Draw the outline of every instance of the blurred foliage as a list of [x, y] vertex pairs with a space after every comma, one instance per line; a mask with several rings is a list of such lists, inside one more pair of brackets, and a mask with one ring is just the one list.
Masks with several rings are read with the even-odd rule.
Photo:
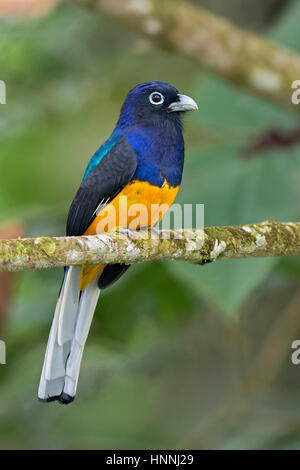
[[[300, 332], [299, 306], [300, 263], [296, 258], [219, 261], [203, 268], [177, 262], [135, 266], [114, 286], [102, 294], [84, 357], [78, 396], [70, 407], [39, 404], [35, 398], [50, 324], [62, 274], [61, 270], [21, 273], [16, 284], [5, 334], [8, 364], [0, 367], [0, 448], [297, 448], [300, 441], [299, 375], [290, 362], [290, 345]], [[178, 200], [182, 203], [205, 203], [205, 225], [240, 224], [272, 219], [283, 221], [299, 219], [300, 145], [262, 151], [245, 158], [242, 150], [271, 128], [292, 129], [298, 125], [297, 117], [242, 92], [202, 72], [190, 62], [157, 49], [149, 42], [121, 30], [106, 19], [79, 8], [62, 5], [44, 18], [26, 20], [2, 19], [0, 23], [0, 78], [7, 83], [7, 104], [0, 109], [0, 219], [2, 224], [14, 219], [26, 222], [29, 235], [63, 235], [67, 210], [89, 158], [113, 129], [121, 103], [128, 90], [139, 82], [154, 79], [169, 81], [197, 100], [200, 110], [186, 118], [186, 160], [183, 184]], [[298, 50], [300, 46], [300, 3], [295, 1], [266, 33], [276, 41]]]

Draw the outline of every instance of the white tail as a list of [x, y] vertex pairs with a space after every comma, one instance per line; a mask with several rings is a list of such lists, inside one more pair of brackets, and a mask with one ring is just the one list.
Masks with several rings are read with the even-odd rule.
[[57, 400], [61, 403], [66, 404], [72, 402], [75, 396], [84, 346], [86, 341], [100, 292], [98, 285], [98, 277], [92, 282], [87, 287], [80, 295], [79, 287], [80, 267], [69, 267], [66, 271], [57, 303], [47, 346], [38, 394], [39, 399], [43, 401], [50, 401]]

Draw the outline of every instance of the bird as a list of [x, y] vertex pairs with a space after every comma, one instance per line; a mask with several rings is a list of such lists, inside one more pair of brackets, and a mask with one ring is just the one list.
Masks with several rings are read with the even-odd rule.
[[[127, 228], [135, 216], [128, 216], [130, 209], [136, 204], [142, 204], [148, 211], [140, 218], [137, 230], [152, 230], [161, 219], [168, 208], [173, 204], [181, 183], [184, 163], [183, 114], [187, 111], [199, 109], [196, 103], [190, 96], [182, 94], [171, 84], [161, 81], [149, 81], [137, 85], [129, 91], [120, 111], [116, 126], [109, 138], [94, 154], [88, 164], [77, 192], [71, 204], [68, 215], [66, 232], [68, 236], [92, 235], [113, 230], [125, 231], [128, 235], [134, 233]], [[55, 310], [45, 355], [38, 393], [39, 400], [45, 402], [57, 401], [62, 404], [70, 404], [75, 398], [83, 352], [100, 292], [113, 284], [128, 270], [129, 266], [121, 263], [106, 265], [65, 267], [63, 279]], [[161, 212], [151, 208], [162, 204], [164, 208]], [[125, 197], [126, 206], [120, 204]]]

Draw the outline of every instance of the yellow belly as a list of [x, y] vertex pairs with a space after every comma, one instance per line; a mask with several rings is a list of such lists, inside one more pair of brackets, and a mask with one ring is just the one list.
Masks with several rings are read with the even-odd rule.
[[[100, 211], [86, 231], [84, 235], [91, 235], [113, 231], [119, 228], [127, 228], [134, 230], [147, 227], [150, 228], [160, 221], [165, 213], [174, 201], [180, 187], [171, 187], [165, 182], [162, 187], [157, 187], [145, 182], [134, 181], [126, 186], [105, 208]], [[81, 271], [80, 284], [80, 290], [83, 290], [103, 269], [106, 265], [98, 265], [94, 266], [83, 266]]]

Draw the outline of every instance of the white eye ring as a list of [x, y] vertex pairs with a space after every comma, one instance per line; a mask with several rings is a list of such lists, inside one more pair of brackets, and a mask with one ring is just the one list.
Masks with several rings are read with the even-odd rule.
[[[164, 101], [164, 97], [160, 92], [156, 91], [155, 91], [150, 94], [149, 99], [150, 103], [154, 105], [161, 105]], [[155, 101], [154, 99], [158, 98], [158, 97], [160, 98], [159, 101]]]

